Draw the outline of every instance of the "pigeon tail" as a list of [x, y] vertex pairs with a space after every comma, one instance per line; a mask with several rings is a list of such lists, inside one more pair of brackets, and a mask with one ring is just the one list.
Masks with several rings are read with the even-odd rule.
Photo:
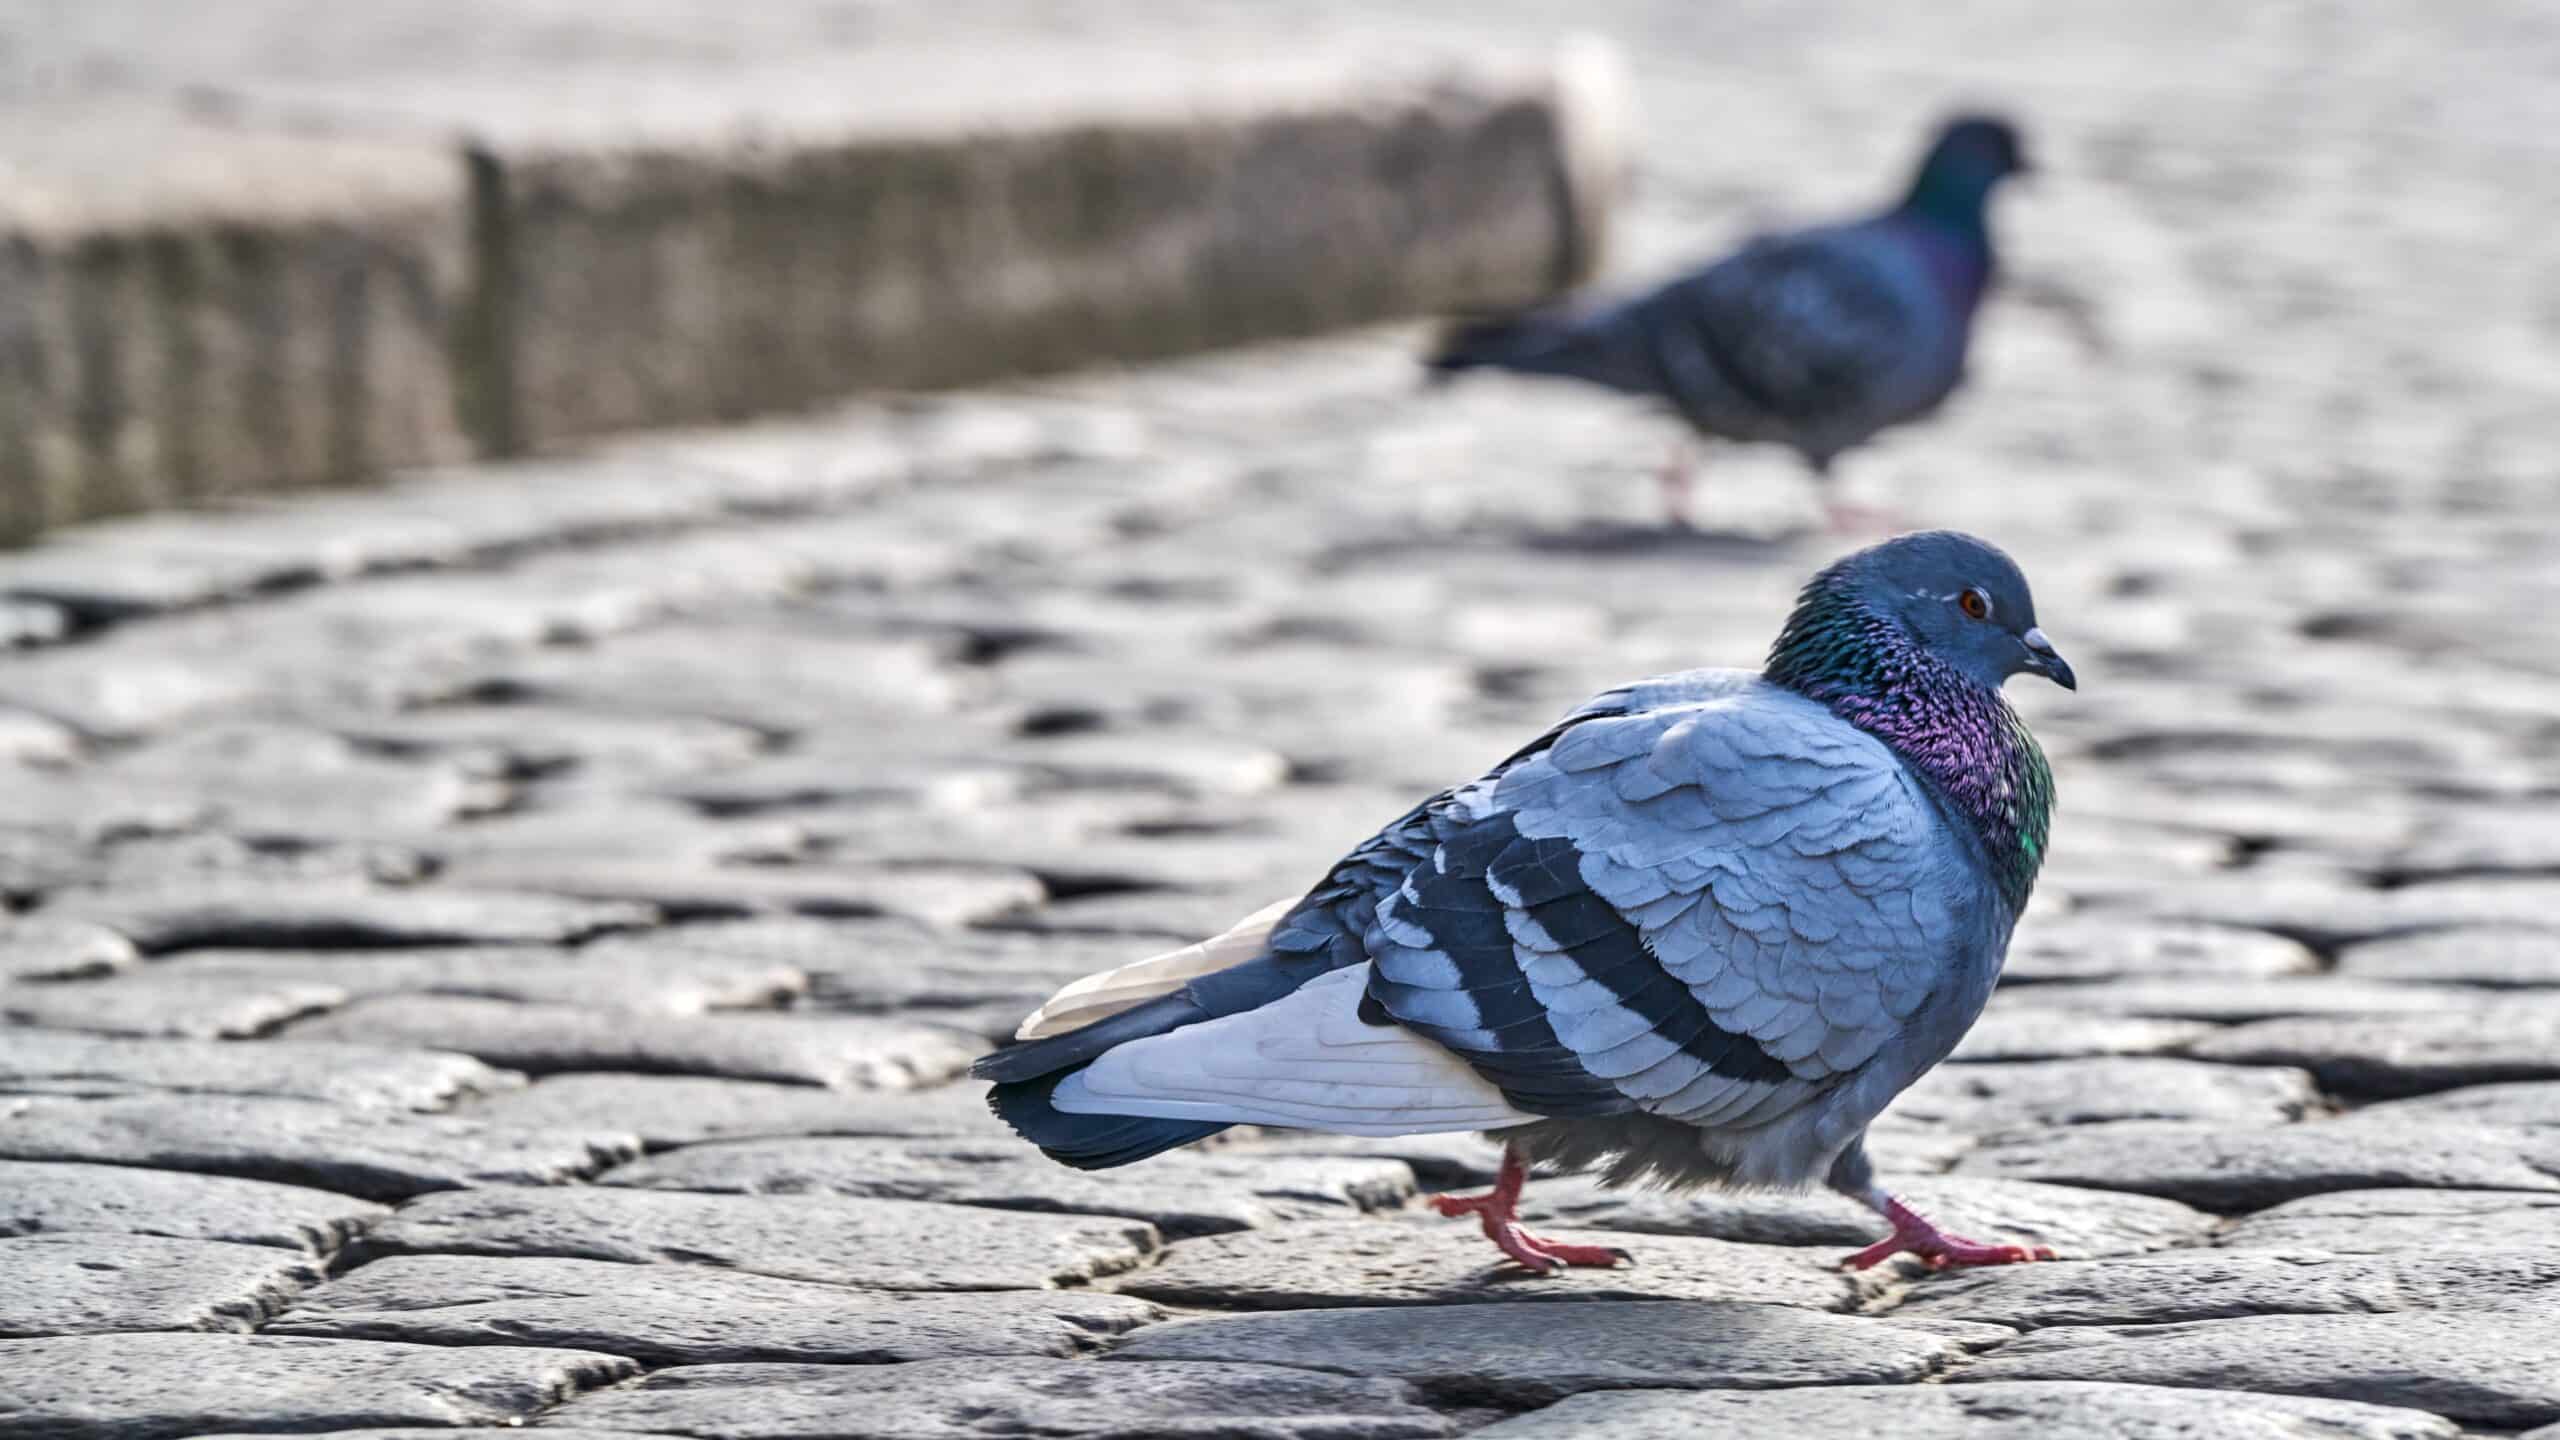
[[1065, 1112], [1055, 1107], [1052, 1097], [1057, 1084], [1121, 1043], [1169, 1032], [1210, 1017], [1185, 994], [1177, 990], [1067, 1033], [1011, 1045], [981, 1058], [971, 1067], [974, 1077], [997, 1082], [989, 1095], [990, 1109], [1020, 1135], [1059, 1162], [1082, 1170], [1126, 1165], [1229, 1128], [1227, 1123]]
[[989, 1108], [1021, 1137], [1039, 1147], [1052, 1160], [1084, 1171], [1128, 1165], [1231, 1128], [1227, 1122], [1065, 1112], [1053, 1104], [1053, 1092], [1066, 1075], [1051, 1075], [1028, 1081], [999, 1083], [989, 1091]]
[[1486, 369], [1577, 379], [1633, 394], [1653, 394], [1659, 386], [1639, 334], [1620, 311], [1581, 312], [1556, 308], [1456, 323], [1446, 330], [1425, 363], [1431, 379], [1438, 384], [1465, 370]]

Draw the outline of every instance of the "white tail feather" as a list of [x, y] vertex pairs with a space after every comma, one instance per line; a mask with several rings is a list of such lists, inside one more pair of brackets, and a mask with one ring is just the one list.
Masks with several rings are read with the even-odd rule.
[[1053, 995], [1019, 1025], [1014, 1038], [1024, 1041], [1070, 1032], [1177, 989], [1192, 979], [1252, 958], [1261, 950], [1274, 926], [1299, 902], [1287, 898], [1264, 907], [1218, 936], [1166, 953], [1076, 980]]
[[1506, 1128], [1539, 1118], [1512, 1108], [1497, 1089], [1449, 1051], [1400, 1026], [1364, 1024], [1356, 1014], [1371, 968], [1364, 964], [1326, 974], [1270, 1005], [1118, 1045], [1057, 1084], [1051, 1100], [1059, 1111], [1275, 1125], [1353, 1135], [1395, 1135]]

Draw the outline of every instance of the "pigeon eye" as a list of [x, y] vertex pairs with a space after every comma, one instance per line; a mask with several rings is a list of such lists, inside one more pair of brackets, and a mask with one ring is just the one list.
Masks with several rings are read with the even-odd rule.
[[1978, 587], [1964, 589], [1958, 597], [1958, 606], [1966, 616], [1975, 620], [1988, 620], [1992, 613], [1992, 604], [1987, 594]]

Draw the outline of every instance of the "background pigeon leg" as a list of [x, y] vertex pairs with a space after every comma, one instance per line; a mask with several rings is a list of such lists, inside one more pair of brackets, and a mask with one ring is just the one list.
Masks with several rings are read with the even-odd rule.
[[1527, 1177], [1528, 1164], [1518, 1148], [1507, 1146], [1494, 1189], [1481, 1196], [1435, 1195], [1430, 1203], [1442, 1216], [1476, 1215], [1486, 1236], [1512, 1260], [1534, 1273], [1545, 1274], [1569, 1266], [1605, 1268], [1634, 1261], [1629, 1253], [1619, 1248], [1568, 1243], [1537, 1237], [1518, 1224], [1517, 1208]]
[[1872, 1187], [1858, 1197], [1890, 1222], [1894, 1232], [1887, 1238], [1843, 1259], [1842, 1268], [1864, 1270], [1900, 1253], [1913, 1253], [1933, 1269], [2005, 1264], [2056, 1259], [2056, 1253], [2050, 1247], [1979, 1242], [1944, 1231], [1880, 1187]]
[[1697, 448], [1685, 438], [1675, 438], [1659, 474], [1666, 526], [1676, 529], [1696, 529], [1694, 502], [1697, 474], [1700, 467]]

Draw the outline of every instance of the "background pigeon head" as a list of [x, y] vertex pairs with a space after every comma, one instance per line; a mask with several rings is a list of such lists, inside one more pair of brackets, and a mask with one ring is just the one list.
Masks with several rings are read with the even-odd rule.
[[1789, 684], [1792, 676], [1826, 690], [1859, 676], [1884, 684], [1900, 670], [1894, 656], [1917, 649], [1985, 688], [1996, 689], [2013, 674], [2034, 673], [2076, 690], [2076, 676], [2038, 629], [2032, 592], [2016, 564], [1996, 546], [1958, 531], [1931, 531], [1902, 536], [1849, 555], [1810, 580], [1770, 656], [1770, 678]]
[[2005, 178], [2031, 170], [2018, 130], [2007, 119], [1986, 115], [1966, 115], [1947, 121], [1921, 164], [1904, 206], [1943, 219], [1979, 223], [1992, 190]]

